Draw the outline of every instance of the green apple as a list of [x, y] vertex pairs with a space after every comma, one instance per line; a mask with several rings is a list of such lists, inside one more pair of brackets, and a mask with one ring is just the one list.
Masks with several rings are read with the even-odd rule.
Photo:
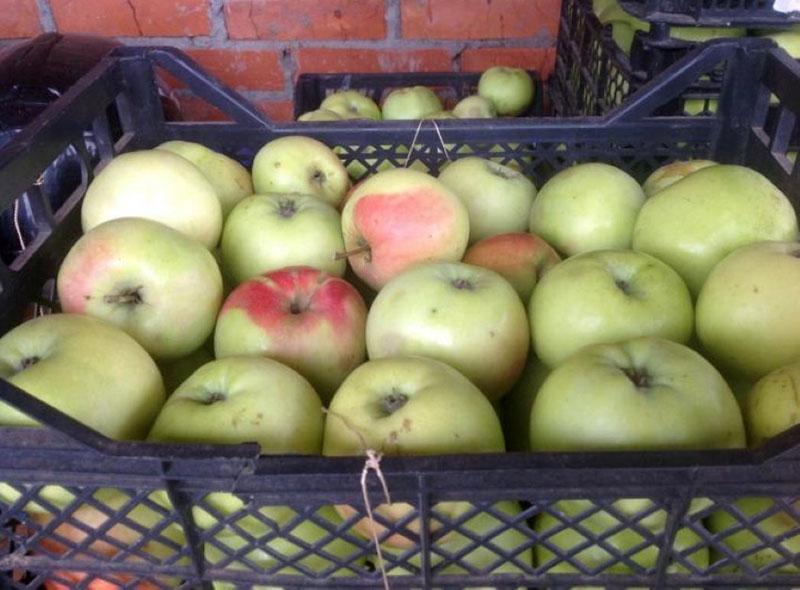
[[755, 446], [787, 430], [800, 423], [800, 375], [800, 360], [775, 370], [760, 379], [746, 395], [743, 411], [745, 425], [747, 430], [749, 444]]
[[342, 119], [365, 119], [382, 120], [381, 111], [377, 104], [369, 97], [356, 90], [342, 90], [333, 93], [324, 99], [320, 105], [320, 109], [324, 109], [335, 112]]
[[334, 207], [339, 206], [350, 187], [350, 180], [346, 169], [332, 149], [314, 138], [297, 135], [278, 137], [269, 142], [258, 151], [254, 159], [252, 170], [254, 188], [257, 193], [297, 193], [313, 195]]
[[197, 240], [209, 249], [214, 248], [219, 240], [223, 221], [222, 208], [215, 188], [198, 168], [185, 158], [169, 151], [157, 149], [129, 152], [118, 155], [105, 166], [90, 184], [82, 203], [81, 215], [83, 231], [87, 232], [103, 222], [124, 217], [142, 217], [161, 222]]
[[531, 353], [521, 376], [509, 393], [500, 400], [499, 412], [508, 450], [525, 452], [530, 451], [530, 421], [531, 409], [542, 384], [552, 370]]
[[696, 328], [699, 339], [711, 357], [717, 360], [719, 365], [736, 374], [755, 379], [800, 358], [800, 310], [798, 304], [800, 289], [800, 246], [795, 242], [760, 242], [736, 249], [714, 267], [700, 292], [696, 308]]
[[247, 169], [234, 159], [210, 149], [198, 143], [176, 140], [161, 143], [156, 149], [167, 150], [185, 158], [195, 165], [214, 188], [221, 205], [224, 220], [236, 204], [243, 198], [253, 193], [253, 187], [251, 178]]
[[683, 343], [688, 342], [694, 327], [693, 307], [690, 293], [680, 276], [668, 266], [649, 255], [629, 250], [602, 250], [577, 255], [557, 264], [545, 274], [534, 289], [529, 308], [532, 339], [536, 355], [549, 366], [555, 367], [584, 346], [599, 343], [610, 343], [646, 336], [655, 336]]
[[587, 163], [573, 166], [560, 171], [541, 187], [533, 202], [529, 223], [530, 231], [540, 236], [561, 253], [567, 256], [595, 250], [629, 248], [637, 215], [645, 200], [645, 195], [637, 181], [621, 169], [602, 163]]
[[349, 372], [363, 362], [366, 356], [365, 341], [366, 305], [356, 289], [346, 281], [310, 267], [288, 267], [243, 282], [227, 298], [218, 316], [214, 337], [216, 358], [243, 355], [263, 355], [280, 361], [294, 368], [310, 381], [324, 402], [328, 401]]
[[[800, 535], [796, 534], [800, 524], [800, 519], [796, 516], [800, 511], [800, 500], [790, 504], [794, 512], [779, 511], [767, 516], [774, 508], [775, 500], [764, 497], [752, 497], [738, 500], [732, 505], [754, 524], [743, 526], [741, 517], [732, 515], [728, 510], [720, 510], [713, 513], [708, 520], [708, 528], [714, 534], [719, 536], [721, 543], [736, 555], [745, 555], [741, 559], [756, 570], [770, 569], [770, 573], [796, 574], [800, 572], [796, 559], [800, 552]], [[768, 543], [783, 548], [780, 553], [768, 545]], [[729, 571], [737, 569], [734, 565], [724, 568]], [[776, 561], [785, 563], [776, 567]], [[795, 564], [785, 562], [795, 559]]]
[[747, 31], [743, 28], [725, 27], [702, 27], [689, 26], [685, 27], [670, 27], [670, 38], [693, 42], [705, 42], [713, 39], [722, 38], [736, 38], [746, 36]]
[[642, 186], [645, 194], [648, 198], [692, 173], [698, 170], [712, 166], [717, 165], [715, 161], [698, 159], [699, 160], [678, 161], [662, 166], [654, 171], [645, 181]]
[[311, 195], [269, 193], [247, 197], [235, 208], [225, 223], [221, 241], [223, 265], [232, 281], [236, 284], [271, 271], [290, 266], [310, 266], [337, 276], [343, 276], [346, 268], [346, 259], [336, 257], [345, 250], [339, 213], [330, 205]]
[[[362, 455], [369, 449], [388, 455], [434, 455], [441, 454], [503, 452], [505, 448], [500, 422], [493, 408], [481, 391], [459, 372], [446, 364], [429, 358], [397, 356], [369, 361], [354, 370], [340, 386], [330, 404], [323, 440], [323, 453], [328, 456], [347, 456]], [[385, 528], [376, 522], [374, 529], [384, 545], [409, 548], [417, 546], [415, 538], [419, 531], [419, 521], [415, 520], [404, 527], [408, 532], [388, 534]], [[387, 521], [395, 521], [408, 513], [411, 507], [403, 502], [377, 505], [373, 511]], [[469, 503], [455, 501], [436, 504], [435, 509], [452, 520], [469, 509]], [[363, 517], [353, 527], [366, 538], [371, 538], [372, 525]], [[339, 506], [338, 510], [347, 518], [356, 512], [351, 506]], [[440, 526], [433, 522], [430, 530], [436, 531]]]
[[431, 89], [421, 86], [412, 86], [414, 87], [401, 88], [393, 90], [383, 99], [382, 112], [384, 120], [411, 120], [427, 118], [432, 114], [444, 110], [441, 100]]
[[464, 374], [493, 402], [509, 391], [521, 373], [527, 357], [530, 341], [525, 310], [514, 288], [498, 274], [485, 268], [459, 263], [429, 263], [411, 268], [388, 283], [378, 294], [367, 316], [366, 337], [368, 356], [373, 359], [404, 355], [420, 355], [446, 362]]
[[633, 231], [633, 248], [655, 256], [668, 264], [682, 276], [694, 296], [698, 294], [710, 271], [722, 258], [738, 247], [761, 240], [794, 240], [798, 234], [797, 218], [791, 203], [782, 192], [765, 177], [756, 171], [738, 165], [717, 165], [698, 170], [654, 195], [642, 207]]
[[173, 392], [193, 373], [200, 367], [209, 362], [214, 360], [213, 347], [213, 341], [209, 340], [196, 350], [183, 357], [165, 362], [158, 363], [165, 387], [165, 390], [168, 396]]
[[343, 117], [330, 110], [321, 108], [315, 110], [309, 111], [301, 115], [297, 119], [298, 122], [336, 121], [343, 120]]
[[497, 116], [497, 112], [493, 102], [484, 96], [476, 95], [472, 95], [464, 98], [459, 101], [452, 110], [452, 114], [457, 118], [463, 119], [486, 118], [493, 118]]
[[222, 299], [222, 277], [214, 256], [198, 242], [163, 224], [144, 218], [119, 218], [98, 225], [78, 240], [69, 251], [58, 272], [57, 287], [61, 307], [65, 312], [89, 314], [108, 321], [130, 334], [153, 356], [160, 359], [175, 359], [190, 353], [202, 345], [211, 334]]
[[438, 178], [458, 196], [466, 206], [469, 217], [469, 243], [471, 244], [488, 237], [501, 234], [526, 231], [532, 203], [536, 194], [536, 186], [519, 171], [483, 158], [473, 156], [459, 159], [445, 166]]
[[495, 271], [506, 279], [518, 293], [524, 305], [528, 305], [535, 286], [542, 276], [561, 260], [553, 248], [538, 236], [528, 233], [507, 233], [483, 239], [469, 247], [463, 258], [464, 263], [483, 267]]
[[744, 426], [738, 404], [724, 379], [712, 365], [696, 352], [681, 344], [660, 338], [644, 337], [618, 343], [587, 346], [555, 368], [542, 385], [532, 408], [530, 426], [531, 447], [538, 451], [589, 451], [741, 448], [745, 446]]
[[443, 111], [438, 111], [431, 114], [425, 118], [436, 120], [441, 119], [458, 119], [459, 117], [454, 114], [453, 111], [447, 110], [441, 110]]
[[612, 37], [614, 41], [622, 50], [626, 54], [630, 54], [633, 40], [636, 31], [649, 31], [649, 23], [636, 18], [630, 15], [614, 0], [610, 0], [605, 2], [599, 3], [595, 6], [595, 11], [600, 21], [603, 25], [610, 25], [612, 29]]
[[478, 82], [478, 94], [490, 100], [499, 116], [514, 116], [522, 114], [529, 108], [533, 101], [535, 89], [533, 80], [528, 72], [521, 68], [498, 66], [493, 66], [483, 72]]
[[376, 173], [357, 185], [350, 193], [342, 211], [342, 228], [349, 262], [355, 273], [374, 289], [378, 290], [395, 276], [414, 265], [426, 262], [460, 260], [465, 252], [469, 236], [469, 216], [466, 208], [458, 196], [440, 181], [425, 173], [405, 168], [397, 168]]

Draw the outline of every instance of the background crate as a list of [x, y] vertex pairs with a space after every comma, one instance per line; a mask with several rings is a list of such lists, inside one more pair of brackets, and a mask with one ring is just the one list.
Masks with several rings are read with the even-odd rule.
[[[425, 122], [407, 121], [273, 125], [236, 94], [205, 75], [179, 51], [154, 48], [128, 49], [105, 61], [0, 150], [0, 209], [7, 210], [25, 193], [39, 229], [19, 255], [0, 267], [0, 333], [19, 323], [31, 313], [30, 303], [52, 308], [52, 279], [68, 248], [80, 234], [80, 201], [97, 168], [122, 151], [151, 147], [167, 139], [200, 141], [249, 165], [258, 148], [274, 137], [302, 133], [344, 150], [342, 159], [373, 169], [386, 161], [402, 164], [408, 155], [435, 174], [448, 158], [470, 153], [516, 164], [539, 185], [558, 170], [583, 161], [603, 161], [625, 168], [641, 181], [658, 165], [678, 159], [703, 158], [749, 165], [767, 175], [800, 210], [800, 170], [786, 156], [788, 136], [800, 111], [800, 66], [765, 43], [723, 41], [694, 51], [690, 60], [674, 65], [604, 117]], [[682, 453], [514, 453], [480, 456], [386, 457], [381, 463], [394, 501], [409, 503], [410, 512], [380, 536], [401, 535], [408, 546], [384, 554], [393, 587], [618, 587], [799, 586], [798, 553], [792, 544], [800, 532], [800, 427], [755, 450]], [[0, 587], [38, 589], [45, 581], [80, 588], [100, 579], [128, 588], [208, 588], [214, 580], [248, 588], [255, 584], [301, 587], [379, 587], [374, 545], [351, 529], [366, 513], [359, 484], [363, 458], [261, 456], [254, 446], [163, 445], [110, 441], [0, 380], [0, 397], [52, 427], [48, 429], [0, 429]], [[163, 68], [232, 118], [231, 124], [166, 123], [154, 87], [154, 72]], [[658, 115], [659, 108], [685, 92], [688, 85], [722, 63], [725, 70], [719, 108], [714, 116], [695, 118]], [[54, 211], [35, 183], [43, 171], [70, 147], [80, 155], [82, 175], [72, 193]], [[230, 492], [241, 502], [229, 513], [215, 508], [215, 492]], [[714, 515], [726, 515], [734, 525], [714, 535], [703, 524]], [[330, 505], [352, 506], [354, 515], [341, 522], [331, 516]], [[748, 540], [745, 548], [730, 550], [724, 540], [743, 533]], [[369, 477], [371, 504], [381, 503], [380, 485]], [[768, 123], [772, 93], [782, 116]], [[603, 549], [594, 564], [583, 559], [591, 546]], [[755, 509], [736, 500], [764, 497]], [[98, 151], [87, 150], [85, 132], [90, 131]], [[449, 511], [447, 502], [463, 502], [462, 510]], [[776, 531], [767, 526], [777, 519], [786, 525]], [[279, 538], [292, 547], [275, 550]]]
[[787, 13], [775, 9], [775, 0], [621, 0], [621, 4], [626, 11], [643, 20], [681, 25], [755, 27], [756, 26], [783, 26], [794, 23], [800, 23], [800, 10]]
[[[412, 73], [349, 73], [345, 74], [313, 73], [300, 74], [294, 88], [294, 119], [304, 113], [318, 109], [325, 98], [338, 90], [357, 90], [368, 96], [380, 106], [390, 90], [420, 85], [427, 87], [434, 91], [442, 100], [445, 110], [451, 110], [460, 99], [476, 94], [480, 73], [450, 72], [414, 72]], [[543, 88], [539, 74], [534, 71], [528, 71], [534, 82], [534, 100], [530, 108], [522, 116], [543, 116]]]

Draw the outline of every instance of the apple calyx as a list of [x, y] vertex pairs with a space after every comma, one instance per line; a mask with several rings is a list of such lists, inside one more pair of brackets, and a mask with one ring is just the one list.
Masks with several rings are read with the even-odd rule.
[[278, 214], [283, 218], [289, 219], [294, 216], [297, 212], [297, 206], [295, 201], [290, 199], [283, 199], [279, 201], [278, 210]]
[[629, 282], [622, 279], [615, 279], [615, 285], [626, 295], [632, 295], [633, 290]]
[[637, 388], [642, 389], [649, 388], [652, 381], [651, 375], [644, 369], [628, 368], [624, 368], [620, 367], [620, 369], [626, 376]]
[[17, 373], [21, 372], [37, 363], [41, 360], [41, 357], [34, 355], [33, 356], [25, 357], [20, 361], [19, 366], [17, 370]]
[[474, 284], [470, 280], [462, 278], [456, 278], [451, 281], [452, 286], [459, 290], [467, 290], [471, 291], [474, 290]]
[[309, 308], [309, 303], [306, 301], [302, 301], [300, 298], [296, 297], [290, 301], [288, 309], [289, 313], [293, 315], [298, 315], [304, 312]]
[[403, 407], [408, 402], [409, 397], [398, 389], [393, 387], [390, 393], [385, 396], [380, 400], [379, 405], [380, 409], [385, 416], [389, 416]]
[[494, 175], [502, 178], [508, 180], [514, 179], [522, 175], [519, 172], [501, 165], [490, 161], [486, 163], [486, 167], [489, 172]]
[[103, 296], [104, 303], [114, 305], [138, 305], [144, 302], [141, 292], [143, 285], [140, 285], [136, 287], [129, 287], [121, 289], [119, 292]]
[[318, 184], [316, 185], [322, 186], [325, 182], [327, 178], [326, 174], [322, 170], [318, 169], [314, 169], [312, 173], [309, 178], [312, 182]]
[[199, 400], [201, 404], [206, 405], [212, 405], [219, 402], [227, 400], [227, 396], [221, 392], [213, 391], [208, 393], [203, 399]]

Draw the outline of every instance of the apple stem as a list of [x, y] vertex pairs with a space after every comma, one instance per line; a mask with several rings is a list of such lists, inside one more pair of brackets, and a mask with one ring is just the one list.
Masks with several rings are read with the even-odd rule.
[[24, 371], [26, 369], [36, 364], [41, 360], [39, 356], [35, 356], [26, 357], [21, 360], [18, 372]]
[[371, 253], [371, 247], [367, 244], [342, 252], [336, 252], [334, 258], [335, 260], [339, 260], [347, 258], [363, 253]]
[[394, 413], [404, 406], [409, 399], [407, 395], [400, 392], [393, 388], [392, 393], [385, 396], [381, 401], [381, 410], [388, 416]]
[[131, 305], [129, 304], [137, 305], [143, 303], [143, 299], [141, 293], [142, 285], [134, 288], [126, 289], [116, 294], [106, 295], [103, 297], [103, 301], [108, 304]]
[[641, 369], [621, 368], [622, 371], [637, 388], [647, 388], [650, 386], [651, 380], [650, 376], [646, 370]]

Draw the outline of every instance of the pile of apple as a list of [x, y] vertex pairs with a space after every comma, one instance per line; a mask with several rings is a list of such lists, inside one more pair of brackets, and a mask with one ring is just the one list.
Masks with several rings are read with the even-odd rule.
[[318, 109], [302, 114], [297, 119], [302, 122], [347, 120], [352, 119], [397, 120], [438, 119], [457, 118], [461, 119], [490, 118], [501, 116], [517, 116], [527, 111], [533, 102], [535, 87], [532, 78], [524, 69], [505, 66], [494, 66], [482, 72], [476, 94], [463, 98], [450, 110], [445, 110], [442, 100], [432, 89], [422, 86], [405, 87], [391, 90], [383, 99], [381, 108], [369, 97], [357, 90], [342, 90], [332, 93], [323, 100]]
[[[800, 258], [797, 217], [789, 200], [765, 176], [745, 167], [705, 161], [677, 162], [658, 169], [642, 186], [624, 171], [601, 162], [576, 165], [558, 172], [539, 189], [517, 169], [470, 155], [447, 164], [437, 178], [419, 170], [396, 168], [376, 172], [354, 186], [343, 163], [329, 147], [309, 137], [287, 136], [270, 141], [256, 154], [251, 174], [237, 162], [197, 144], [178, 142], [117, 156], [94, 178], [82, 203], [83, 236], [70, 248], [57, 276], [61, 312], [27, 321], [0, 338], [0, 373], [5, 379], [110, 437], [164, 442], [259, 443], [264, 454], [417, 455], [501, 452], [726, 449], [758, 444], [800, 422]], [[333, 523], [344, 517], [363, 540], [378, 532], [386, 555], [417, 546], [417, 519], [390, 533], [385, 525], [406, 518], [412, 507], [397, 501], [377, 506], [374, 526], [349, 506], [327, 507], [319, 514]], [[583, 500], [564, 500], [530, 524], [541, 534], [560, 524], [555, 514], [587, 514], [581, 525], [598, 533], [616, 527], [619, 519]], [[305, 552], [295, 540], [317, 540], [327, 533], [310, 521], [307, 528], [268, 540], [269, 550], [253, 548], [246, 557], [274, 567], [275, 552], [288, 557]], [[217, 492], [193, 509], [197, 525], [207, 530], [246, 506], [241, 497]], [[493, 543], [510, 551], [525, 544], [525, 535], [515, 528], [496, 535], [499, 519], [482, 513], [463, 525], [472, 535], [493, 533]], [[638, 525], [662, 534], [668, 515], [644, 498], [622, 498], [614, 509], [629, 518], [648, 511]], [[598, 544], [575, 553], [586, 566], [621, 573], [631, 570]], [[577, 571], [542, 544], [517, 553], [522, 562], [552, 563], [551, 572]], [[603, 541], [622, 554], [642, 542], [637, 532], [625, 528]], [[776, 536], [800, 527], [789, 514], [778, 512], [760, 524]], [[440, 550], [454, 553], [470, 544], [469, 536], [453, 530], [435, 539]], [[566, 552], [586, 543], [581, 532], [566, 528], [548, 541]], [[248, 546], [248, 540], [227, 524], [214, 538], [234, 551]], [[288, 506], [263, 506], [257, 510], [279, 527], [296, 515]], [[733, 550], [745, 550], [761, 542], [746, 530], [723, 539]], [[0, 424], [34, 426], [32, 419], [3, 404]], [[481, 546], [463, 557], [475, 566], [489, 567], [498, 556]], [[263, 520], [244, 516], [238, 525], [257, 538], [271, 529]], [[471, 505], [454, 501], [437, 504], [439, 515], [458, 519]], [[714, 511], [705, 522], [713, 532], [734, 526], [733, 516]], [[752, 497], [737, 504], [748, 515], [769, 509], [772, 500]], [[654, 567], [659, 549], [652, 545], [630, 557], [643, 567]], [[780, 558], [777, 552], [765, 548], [746, 557], [757, 568]], [[342, 557], [359, 549], [345, 539], [335, 539], [325, 551]], [[140, 534], [121, 523], [105, 533], [133, 544]], [[696, 532], [682, 528], [675, 539], [677, 549], [701, 543]], [[100, 527], [106, 517], [90, 506], [73, 516]], [[71, 495], [51, 485], [45, 492], [52, 505], [66, 505]], [[331, 563], [312, 553], [297, 563], [321, 572]], [[87, 532], [62, 524], [61, 536], [84, 542]], [[710, 553], [704, 546], [690, 556], [699, 568], [709, 564]], [[500, 502], [494, 509], [512, 516], [521, 510], [515, 502]], [[12, 502], [20, 496], [2, 483], [0, 498]], [[41, 518], [49, 516], [32, 500], [25, 509]], [[800, 552], [800, 536], [783, 542], [789, 551]], [[211, 545], [205, 556], [211, 561], [225, 558]], [[707, 510], [710, 502], [696, 498], [691, 510]], [[520, 571], [511, 561], [496, 572]], [[153, 527], [152, 516], [141, 515], [139, 523]], [[155, 493], [152, 500], [167, 505], [166, 495]], [[109, 490], [108, 504], [121, 501]], [[444, 571], [464, 572], [454, 563]]]

